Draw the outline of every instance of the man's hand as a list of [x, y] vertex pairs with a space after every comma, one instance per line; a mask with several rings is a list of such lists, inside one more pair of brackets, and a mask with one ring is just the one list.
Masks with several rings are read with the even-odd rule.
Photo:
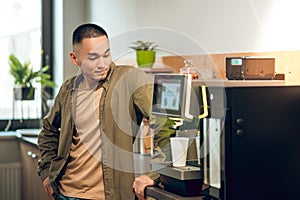
[[139, 200], [143, 200], [147, 199], [145, 197], [144, 191], [147, 186], [152, 186], [154, 185], [154, 181], [149, 177], [145, 175], [141, 175], [143, 176], [140, 176], [136, 178], [135, 179], [133, 183], [133, 189], [136, 195]]
[[50, 200], [54, 200], [54, 198], [52, 196], [53, 192], [54, 192], [50, 184], [49, 183], [49, 177], [48, 177], [43, 181], [43, 185], [45, 192]]

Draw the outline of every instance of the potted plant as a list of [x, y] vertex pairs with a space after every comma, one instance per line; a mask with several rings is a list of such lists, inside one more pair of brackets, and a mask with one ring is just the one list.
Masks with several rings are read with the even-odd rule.
[[35, 72], [30, 65], [31, 65], [31, 61], [30, 60], [22, 64], [18, 58], [13, 54], [10, 54], [9, 59], [8, 58], [10, 68], [9, 73], [13, 76], [15, 85], [14, 92], [14, 96], [15, 100], [33, 100], [34, 98], [35, 89], [33, 85], [34, 81], [40, 83], [42, 87], [55, 87], [55, 83], [54, 82], [49, 79], [51, 79], [51, 75], [46, 73], [46, 72], [49, 68], [48, 64]]
[[142, 68], [151, 68], [153, 65], [155, 61], [156, 54], [155, 50], [158, 45], [155, 45], [154, 42], [145, 41], [139, 40], [138, 39], [137, 41], [132, 43], [136, 46], [133, 46], [129, 47], [133, 49], [136, 51], [136, 57], [138, 66]]

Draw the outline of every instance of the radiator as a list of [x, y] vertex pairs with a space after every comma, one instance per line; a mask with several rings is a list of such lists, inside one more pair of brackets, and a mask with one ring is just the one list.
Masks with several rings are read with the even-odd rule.
[[15, 162], [13, 163], [0, 163], [0, 200], [21, 200], [21, 163]]

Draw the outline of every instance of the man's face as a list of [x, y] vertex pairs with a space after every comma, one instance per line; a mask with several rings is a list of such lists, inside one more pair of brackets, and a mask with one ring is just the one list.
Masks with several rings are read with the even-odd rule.
[[81, 43], [74, 46], [74, 52], [71, 53], [70, 56], [73, 63], [81, 68], [81, 71], [86, 78], [90, 81], [97, 81], [104, 80], [106, 77], [110, 67], [112, 61], [110, 52], [109, 41], [106, 36], [99, 36], [101, 37], [89, 38], [84, 39]]

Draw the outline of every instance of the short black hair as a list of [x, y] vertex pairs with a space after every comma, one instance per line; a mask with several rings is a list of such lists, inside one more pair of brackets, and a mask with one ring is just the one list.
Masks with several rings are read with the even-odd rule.
[[74, 30], [72, 40], [72, 45], [81, 43], [83, 39], [88, 38], [92, 38], [96, 37], [105, 36], [108, 38], [107, 32], [101, 27], [95, 24], [90, 23], [86, 23], [79, 26]]

